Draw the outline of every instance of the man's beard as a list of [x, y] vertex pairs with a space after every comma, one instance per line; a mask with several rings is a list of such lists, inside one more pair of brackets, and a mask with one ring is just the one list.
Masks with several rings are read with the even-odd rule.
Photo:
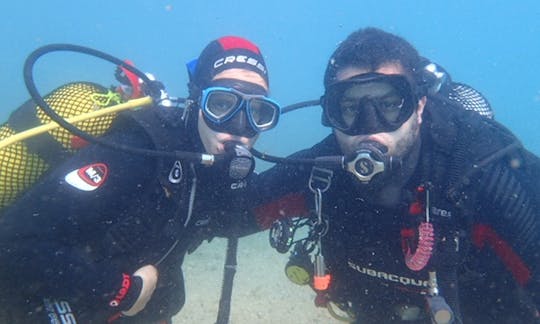
[[410, 153], [412, 149], [416, 144], [418, 140], [419, 134], [420, 124], [415, 117], [411, 122], [410, 129], [405, 133], [403, 138], [399, 140], [396, 144], [396, 146], [392, 155], [399, 159], [404, 159]]
[[375, 177], [368, 183], [362, 184], [355, 178], [356, 187], [370, 200], [373, 201], [378, 205], [389, 207], [396, 206], [400, 201], [403, 186], [409, 181], [418, 164], [419, 155], [421, 144], [419, 137], [420, 123], [415, 119], [411, 123], [410, 128], [398, 142], [392, 155], [392, 160], [400, 162], [392, 165], [392, 168]]

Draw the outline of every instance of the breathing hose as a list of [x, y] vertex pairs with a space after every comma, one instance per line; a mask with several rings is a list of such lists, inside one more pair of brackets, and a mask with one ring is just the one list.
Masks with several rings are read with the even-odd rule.
[[[192, 152], [176, 151], [172, 152], [144, 149], [111, 142], [98, 137], [93, 136], [81, 130], [59, 115], [49, 106], [37, 89], [34, 79], [33, 70], [34, 66], [38, 59], [48, 53], [64, 51], [81, 53], [103, 59], [123, 68], [133, 73], [142, 80], [146, 86], [150, 96], [146, 97], [141, 103], [148, 105], [154, 103], [154, 98], [159, 98], [160, 90], [155, 82], [149, 79], [146, 74], [116, 57], [100, 51], [86, 47], [70, 44], [51, 44], [39, 48], [29, 55], [25, 62], [23, 72], [25, 85], [31, 97], [44, 113], [60, 126], [77, 136], [89, 142], [102, 145], [115, 150], [119, 150], [130, 153], [161, 157], [170, 157], [180, 159], [193, 161], [204, 164], [213, 164], [217, 156]], [[120, 109], [127, 109], [128, 107], [121, 106]], [[25, 134], [26, 137], [34, 136], [30, 134]], [[43, 131], [48, 131], [48, 128]]]

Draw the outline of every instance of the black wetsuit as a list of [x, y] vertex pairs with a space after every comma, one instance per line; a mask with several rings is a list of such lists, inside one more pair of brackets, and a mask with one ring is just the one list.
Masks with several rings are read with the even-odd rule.
[[[120, 310], [108, 305], [122, 287], [123, 274], [129, 275], [146, 264], [154, 264], [160, 273], [157, 288], [146, 308], [138, 316], [120, 318], [120, 322], [147, 323], [167, 319], [179, 311], [184, 302], [184, 289], [181, 266], [185, 253], [194, 249], [204, 240], [218, 235], [226, 236], [234, 232], [232, 222], [222, 216], [219, 220], [209, 218], [208, 214], [219, 215], [223, 209], [233, 211], [241, 205], [241, 199], [247, 189], [247, 180], [233, 181], [219, 168], [192, 165], [188, 162], [128, 153], [91, 144], [51, 172], [0, 216], [0, 307], [7, 323], [55, 323], [55, 319], [76, 317], [77, 323], [105, 323], [108, 318]], [[161, 108], [150, 108], [133, 113], [132, 117], [119, 119], [106, 139], [112, 142], [140, 148], [200, 152], [201, 143], [193, 140], [194, 132], [188, 133], [180, 119], [180, 112], [166, 111]]]
[[[394, 323], [409, 318], [414, 323], [431, 323], [425, 308], [430, 270], [436, 272], [440, 293], [457, 314], [457, 322], [474, 323], [531, 323], [535, 307], [540, 306], [540, 209], [540, 163], [538, 158], [520, 147], [515, 138], [501, 126], [472, 112], [467, 112], [445, 105], [429, 106], [424, 111], [418, 162], [411, 174], [402, 185], [381, 195], [362, 186], [352, 175], [344, 171], [334, 171], [330, 187], [322, 196], [322, 213], [329, 221], [329, 231], [322, 239], [322, 252], [332, 279], [328, 293], [330, 299], [343, 305], [350, 303], [350, 310], [357, 314], [358, 323]], [[308, 209], [313, 210], [313, 194], [307, 186], [312, 169], [308, 166], [278, 165], [258, 176], [259, 199], [255, 211], [260, 226], [267, 227], [276, 219], [293, 216], [305, 216]], [[415, 272], [406, 266], [404, 254], [406, 244], [415, 250], [419, 223], [426, 221], [426, 192], [417, 188], [422, 185], [430, 190], [429, 214], [435, 237], [434, 251], [426, 266]], [[331, 135], [312, 148], [296, 153], [292, 157], [303, 158], [341, 154], [335, 136]]]

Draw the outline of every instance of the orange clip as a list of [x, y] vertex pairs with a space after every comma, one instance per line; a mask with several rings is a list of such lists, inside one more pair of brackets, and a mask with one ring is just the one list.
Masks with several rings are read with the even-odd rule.
[[314, 289], [320, 291], [327, 290], [329, 286], [331, 279], [331, 275], [329, 274], [327, 274], [323, 276], [314, 276], [313, 279], [313, 283]]

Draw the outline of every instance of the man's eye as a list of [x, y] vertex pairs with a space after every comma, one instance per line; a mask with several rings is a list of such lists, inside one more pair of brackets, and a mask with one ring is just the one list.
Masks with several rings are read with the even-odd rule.
[[355, 100], [349, 100], [345, 99], [341, 101], [340, 102], [340, 106], [342, 111], [345, 112], [349, 112], [356, 109], [357, 103], [357, 101]]
[[349, 127], [353, 124], [355, 120], [358, 113], [358, 101], [356, 100], [342, 100], [340, 103], [341, 113], [341, 117], [344, 123]]
[[404, 99], [402, 98], [386, 98], [382, 103], [384, 104], [382, 105], [385, 110], [391, 111], [395, 110], [399, 110], [403, 107], [404, 103]]

